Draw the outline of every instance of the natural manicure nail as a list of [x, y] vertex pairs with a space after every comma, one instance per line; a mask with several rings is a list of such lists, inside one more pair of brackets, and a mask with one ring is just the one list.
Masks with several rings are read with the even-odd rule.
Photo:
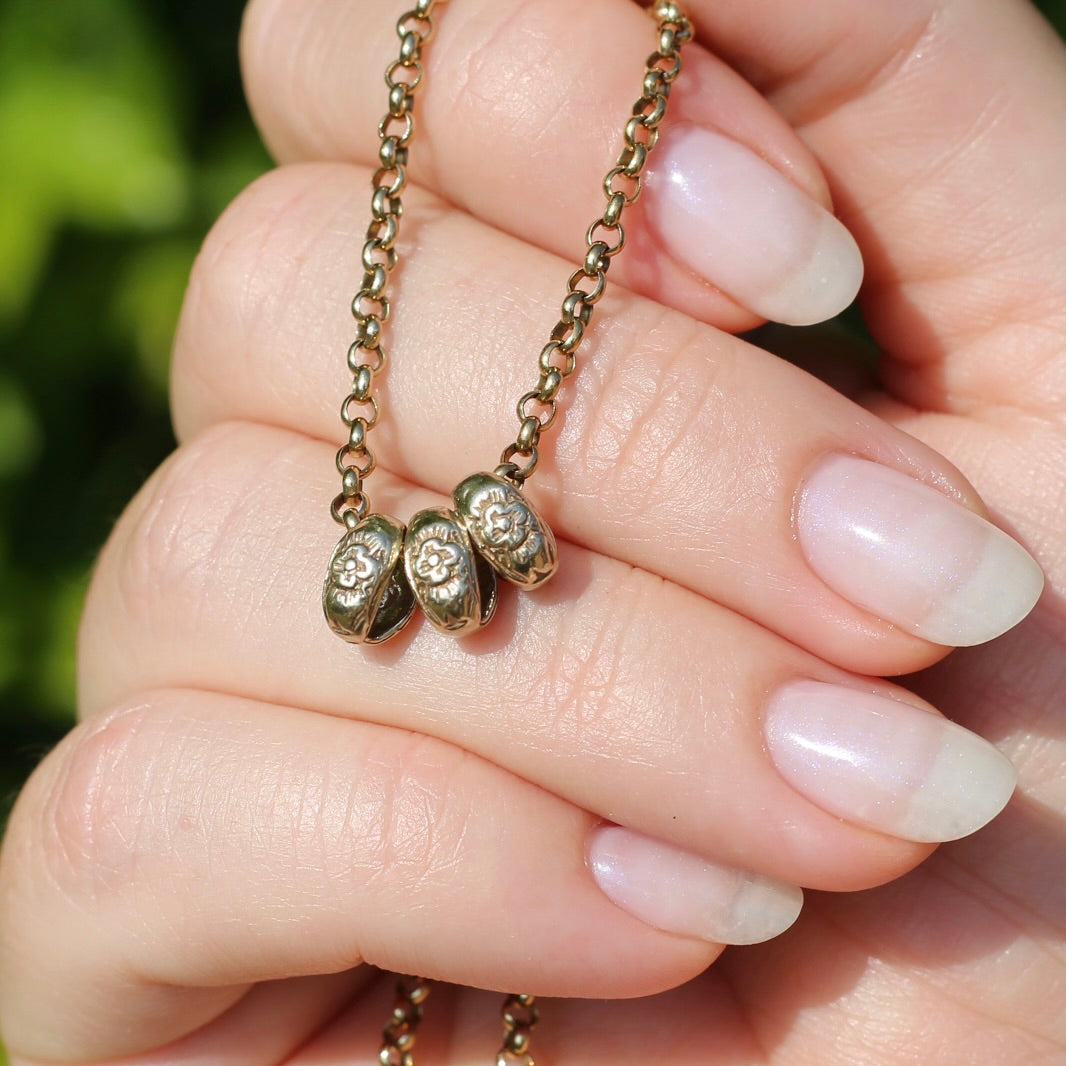
[[820, 461], [801, 487], [796, 517], [797, 539], [810, 566], [826, 584], [853, 603], [932, 642], [952, 646], [976, 645], [1000, 635], [1026, 616], [1039, 598], [1043, 585], [1042, 571], [1028, 553], [1004, 532], [935, 489], [887, 466], [845, 455], [833, 455]]
[[800, 913], [803, 897], [800, 888], [718, 865], [673, 846], [617, 826], [602, 826], [593, 831], [588, 850], [589, 867], [600, 888], [615, 904], [637, 918], [661, 930], [721, 944], [750, 944], [768, 940], [790, 927]]
[[764, 726], [768, 752], [778, 771], [792, 787], [831, 814], [900, 838], [922, 842], [942, 842], [968, 835], [983, 826], [1002, 810], [1013, 792], [1017, 776], [1010, 762], [988, 742], [939, 715], [888, 697], [816, 681], [800, 680], [783, 685], [768, 701]]
[[649, 217], [671, 255], [755, 313], [781, 323], [800, 325], [823, 321], [842, 311], [854, 298], [862, 281], [863, 267], [857, 244], [842, 224], [791, 181], [748, 148], [720, 134], [692, 125], [671, 130], [650, 165], [657, 194], [648, 201]]

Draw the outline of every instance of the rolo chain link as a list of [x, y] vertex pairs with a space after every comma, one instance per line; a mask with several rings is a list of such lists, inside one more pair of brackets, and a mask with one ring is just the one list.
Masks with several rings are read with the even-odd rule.
[[[401, 198], [407, 184], [408, 146], [415, 131], [414, 98], [423, 81], [422, 48], [434, 33], [433, 8], [446, 0], [416, 0], [416, 6], [399, 18], [400, 56], [387, 67], [388, 110], [379, 123], [379, 166], [372, 177], [371, 219], [362, 252], [363, 279], [351, 305], [358, 330], [346, 356], [353, 384], [341, 407], [341, 418], [348, 431], [348, 441], [337, 452], [336, 463], [343, 487], [330, 506], [334, 519], [351, 530], [371, 509], [363, 483], [377, 463], [366, 437], [381, 415], [372, 385], [387, 361], [381, 333], [392, 312], [386, 289], [397, 260], [396, 246], [403, 209]], [[539, 377], [536, 386], [520, 397], [515, 408], [520, 427], [515, 439], [504, 448], [496, 472], [521, 487], [538, 465], [540, 435], [555, 423], [561, 385], [576, 370], [577, 354], [594, 308], [605, 292], [607, 269], [626, 243], [622, 213], [641, 196], [644, 167], [658, 140], [672, 84], [681, 72], [681, 47], [692, 38], [692, 24], [678, 3], [667, 1], [654, 4], [651, 11], [658, 21], [658, 47], [647, 59], [641, 95], [624, 127], [621, 154], [602, 180], [606, 209], [587, 227], [585, 260], [569, 277], [559, 319], [538, 357]]]
[[657, 48], [646, 61], [641, 94], [625, 123], [622, 151], [601, 182], [607, 206], [587, 228], [583, 261], [569, 278], [559, 318], [539, 356], [537, 383], [517, 401], [518, 432], [503, 450], [495, 471], [470, 474], [452, 492], [452, 506], [423, 508], [407, 522], [372, 511], [364, 483], [376, 466], [367, 438], [381, 416], [373, 384], [387, 361], [382, 335], [392, 311], [387, 286], [398, 259], [397, 244], [406, 185], [409, 144], [415, 132], [414, 104], [424, 78], [423, 47], [433, 34], [435, 0], [418, 0], [398, 21], [399, 55], [387, 68], [388, 110], [379, 123], [379, 164], [373, 176], [370, 220], [362, 253], [363, 277], [351, 306], [358, 330], [346, 357], [353, 380], [340, 412], [349, 437], [335, 455], [342, 488], [331, 504], [331, 514], [346, 530], [330, 557], [322, 592], [323, 613], [331, 629], [346, 642], [372, 645], [392, 639], [408, 624], [416, 608], [437, 631], [456, 637], [472, 636], [492, 620], [499, 602], [500, 580], [532, 592], [558, 572], [558, 545], [550, 526], [522, 490], [539, 463], [541, 435], [556, 422], [561, 385], [576, 370], [578, 349], [605, 289], [608, 269], [625, 244], [624, 213], [641, 195], [645, 165], [656, 145], [672, 86], [681, 69], [681, 48], [692, 36], [692, 26], [676, 2], [661, 0], [650, 9], [657, 19]]
[[659, 2], [650, 9], [658, 21], [658, 49], [647, 58], [642, 93], [624, 127], [624, 145], [614, 166], [609, 169], [602, 183], [607, 205], [602, 215], [591, 223], [586, 233], [586, 253], [582, 264], [570, 277], [559, 320], [539, 356], [539, 379], [535, 388], [522, 395], [515, 408], [520, 427], [516, 439], [504, 449], [496, 473], [521, 486], [538, 465], [540, 434], [554, 424], [558, 408], [557, 395], [564, 381], [576, 370], [576, 353], [590, 321], [594, 307], [605, 292], [607, 271], [614, 256], [625, 247], [625, 231], [621, 221], [624, 210], [638, 199], [642, 191], [644, 166], [659, 137], [659, 127], [664, 118], [671, 86], [681, 72], [681, 47], [692, 38], [692, 24], [677, 2]]
[[[422, 1020], [424, 1011], [423, 1005], [430, 992], [429, 984], [421, 978], [407, 976], [397, 979], [396, 996], [389, 1021], [383, 1032], [383, 1041], [378, 1060], [381, 1066], [414, 1066], [413, 1048], [417, 1029]], [[513, 994], [506, 997], [501, 1010], [501, 1019], [504, 1032], [502, 1044], [496, 1056], [496, 1066], [535, 1066], [535, 1061], [529, 1051], [532, 1031], [540, 1016], [533, 996], [528, 994]]]
[[379, 1054], [379, 1063], [383, 1066], [414, 1066], [413, 1049], [416, 1031], [423, 1017], [423, 1004], [430, 991], [427, 983], [416, 977], [400, 977], [396, 987], [396, 998], [389, 1021], [383, 1032], [383, 1044]]
[[436, 630], [455, 637], [471, 636], [493, 620], [499, 601], [500, 580], [532, 592], [558, 572], [558, 545], [550, 526], [522, 490], [539, 463], [541, 435], [556, 422], [561, 385], [576, 370], [578, 349], [605, 289], [608, 268], [625, 245], [624, 212], [641, 195], [645, 165], [658, 140], [671, 89], [681, 70], [681, 48], [692, 36], [692, 26], [676, 2], [661, 0], [651, 9], [657, 20], [657, 48], [646, 60], [641, 93], [625, 125], [622, 151], [601, 182], [607, 206], [587, 228], [583, 261], [569, 278], [559, 318], [539, 356], [537, 383], [517, 401], [518, 433], [503, 450], [495, 471], [470, 474], [453, 489], [452, 506], [424, 508], [405, 523], [385, 514], [371, 513], [365, 482], [376, 466], [367, 438], [381, 417], [373, 383], [387, 361], [381, 336], [392, 311], [386, 288], [398, 260], [397, 246], [410, 143], [415, 131], [414, 98], [424, 79], [422, 49], [433, 33], [435, 0], [418, 0], [398, 21], [399, 55], [387, 68], [388, 110], [379, 123], [379, 165], [373, 176], [370, 220], [362, 253], [363, 281], [351, 304], [358, 330], [346, 357], [353, 380], [340, 412], [349, 437], [335, 455], [342, 488], [331, 504], [331, 514], [346, 530], [330, 557], [322, 592], [323, 615], [340, 638], [355, 644], [377, 644], [394, 638], [408, 623], [417, 607]]
[[535, 997], [529, 994], [512, 994], [505, 1000], [501, 1014], [504, 1030], [504, 1037], [502, 1046], [497, 1054], [496, 1066], [536, 1066], [529, 1049], [532, 1031], [539, 1019], [539, 1011], [535, 1001]]
[[386, 365], [386, 351], [382, 344], [382, 329], [392, 313], [387, 290], [390, 275], [397, 263], [396, 243], [403, 211], [402, 196], [407, 184], [408, 146], [414, 133], [414, 97], [423, 82], [422, 48], [433, 34], [432, 10], [440, 0], [417, 0], [414, 7], [399, 18], [396, 29], [401, 41], [399, 55], [387, 68], [388, 110], [378, 124], [379, 164], [372, 177], [371, 215], [361, 258], [364, 271], [360, 288], [351, 302], [357, 330], [346, 359], [353, 377], [351, 389], [341, 406], [341, 418], [348, 431], [348, 440], [337, 452], [336, 463], [343, 487], [330, 506], [334, 519], [352, 530], [371, 508], [363, 483], [377, 463], [366, 437], [379, 421], [380, 409], [373, 391], [375, 379]]

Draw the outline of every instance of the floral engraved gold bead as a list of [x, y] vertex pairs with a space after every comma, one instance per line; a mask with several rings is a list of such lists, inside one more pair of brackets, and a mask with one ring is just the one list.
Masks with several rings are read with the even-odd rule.
[[525, 504], [514, 501], [507, 503], [497, 501], [489, 504], [484, 510], [484, 535], [486, 540], [496, 547], [514, 550], [522, 546], [534, 531], [534, 524], [529, 509]]
[[370, 515], [345, 534], [338, 543], [330, 559], [323, 590], [323, 611], [331, 629], [346, 640], [355, 643], [378, 643], [387, 639], [404, 627], [413, 612], [414, 598], [400, 563], [405, 532], [404, 525], [384, 515]]
[[475, 547], [501, 576], [520, 587], [533, 588], [547, 581], [557, 569], [557, 548], [553, 532], [516, 486], [495, 474], [479, 473], [470, 476], [458, 485], [454, 494], [457, 513]]
[[491, 619], [496, 607], [496, 581], [494, 573], [477, 554], [465, 529], [453, 512], [443, 508], [423, 510], [413, 517], [408, 527], [404, 547], [404, 565], [408, 581], [416, 599], [429, 620], [438, 630], [453, 635], [467, 635], [476, 631]]
[[439, 586], [461, 575], [463, 566], [463, 557], [458, 547], [454, 544], [448, 543], [436, 537], [431, 537], [422, 542], [412, 566], [415, 576], [431, 586]]
[[381, 563], [371, 553], [365, 543], [355, 542], [336, 554], [331, 566], [331, 571], [339, 588], [347, 591], [348, 595], [344, 597], [351, 606], [365, 603], [381, 571]]

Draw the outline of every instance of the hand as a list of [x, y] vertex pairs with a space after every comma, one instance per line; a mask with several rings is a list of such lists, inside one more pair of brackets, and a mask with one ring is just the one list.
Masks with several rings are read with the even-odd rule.
[[[473, 985], [596, 998], [650, 995], [634, 1004], [555, 1002], [536, 1039], [544, 1062], [649, 1063], [677, 1053], [697, 1062], [1013, 1062], [1053, 1055], [1066, 1039], [1060, 1011], [1041, 998], [1064, 978], [1057, 948], [1066, 911], [1054, 850], [1063, 832], [1062, 733], [1053, 724], [1063, 683], [1063, 430], [1061, 116], [1066, 62], [1052, 33], [1020, 4], [691, 4], [698, 27], [648, 190], [531, 491], [564, 541], [562, 574], [540, 594], [507, 597], [494, 627], [459, 644], [417, 625], [382, 649], [350, 648], [325, 629], [316, 596], [335, 533], [327, 520], [353, 288], [392, 25], [373, 5], [256, 0], [243, 42], [250, 97], [268, 142], [287, 164], [246, 193], [218, 224], [196, 268], [176, 348], [173, 404], [182, 447], [135, 500], [101, 559], [83, 627], [81, 725], [41, 767], [21, 799], [5, 845], [0, 1008], [15, 1062], [369, 1063], [392, 993], [362, 961]], [[589, 220], [651, 37], [646, 17], [629, 4], [452, 0], [430, 49], [407, 205], [372, 495], [380, 509], [404, 516], [496, 459]], [[865, 315], [883, 352], [882, 382], [853, 401], [733, 336], [765, 315], [796, 322], [831, 314], [859, 281], [853, 246], [827, 212], [827, 184], [866, 261]], [[1021, 793], [993, 825], [886, 887], [847, 896], [813, 893], [789, 934], [717, 961], [720, 943], [771, 936], [794, 916], [797, 884], [838, 892], [883, 884], [991, 818], [1010, 792], [1011, 773], [987, 745], [929, 713], [918, 693], [1007, 752], [1020, 773]], [[489, 1061], [485, 993], [442, 994], [452, 1033], [419, 1042], [424, 1063]], [[1024, 553], [966, 516], [983, 505], [952, 464], [971, 477], [990, 513], [1041, 560], [1050, 586], [1032, 617], [993, 645], [941, 658], [946, 644], [977, 644], [1012, 626], [1035, 598], [1038, 583]], [[854, 541], [863, 520], [889, 538], [885, 553]], [[910, 690], [865, 677], [925, 669]], [[913, 515], [905, 544], [885, 503]]]

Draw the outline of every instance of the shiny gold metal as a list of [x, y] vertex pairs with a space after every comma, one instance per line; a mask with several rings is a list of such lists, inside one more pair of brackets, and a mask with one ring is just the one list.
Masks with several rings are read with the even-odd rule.
[[523, 588], [532, 589], [546, 582], [557, 570], [557, 549], [554, 535], [547, 524], [513, 483], [496, 474], [479, 473], [468, 476], [454, 491], [456, 512], [475, 546], [496, 572], [510, 582]]
[[363, 279], [351, 305], [357, 328], [347, 359], [353, 382], [340, 410], [349, 437], [335, 457], [342, 488], [331, 504], [331, 515], [348, 530], [331, 558], [322, 604], [333, 631], [354, 643], [377, 643], [398, 632], [409, 619], [415, 598], [437, 630], [459, 636], [475, 632], [491, 619], [496, 605], [496, 581], [486, 565], [513, 584], [530, 590], [548, 581], [558, 566], [554, 533], [521, 491], [538, 465], [541, 435], [557, 421], [559, 389], [577, 367], [576, 354], [604, 290], [610, 262], [625, 246], [624, 211], [640, 197], [647, 158], [657, 143], [672, 84], [681, 71], [680, 49], [692, 36], [692, 25], [676, 2], [657, 2], [650, 10], [658, 22], [658, 47], [646, 60], [641, 94], [624, 126], [622, 150], [602, 182], [606, 207], [587, 229], [584, 259], [569, 278], [559, 318], [538, 358], [539, 375], [535, 387], [522, 395], [516, 406], [519, 428], [514, 441], [505, 447], [494, 472], [470, 475], [455, 489], [456, 514], [441, 510], [419, 513], [406, 532], [403, 572], [397, 571], [393, 546], [389, 549], [390, 569], [360, 577], [370, 566], [369, 533], [404, 537], [402, 525], [372, 514], [364, 483], [377, 464], [366, 439], [381, 417], [373, 383], [387, 362], [381, 336], [392, 309], [387, 293], [389, 278], [399, 259], [396, 247], [407, 180], [408, 147], [415, 131], [414, 100], [424, 78], [421, 49], [433, 34], [433, 11], [439, 0], [420, 0], [398, 20], [399, 57], [387, 67], [388, 109], [379, 124], [379, 166], [372, 177], [371, 218], [362, 252]]
[[504, 1039], [496, 1059], [496, 1066], [535, 1066], [535, 1061], [529, 1050], [533, 1028], [539, 1020], [539, 1011], [535, 1001], [535, 997], [529, 994], [512, 994], [505, 1000], [501, 1013], [504, 1030]]
[[396, 248], [403, 208], [402, 197], [407, 185], [408, 146], [415, 130], [413, 112], [415, 97], [423, 81], [422, 48], [434, 32], [432, 13], [438, 0], [417, 0], [414, 7], [399, 18], [396, 28], [400, 43], [399, 56], [386, 69], [385, 81], [388, 88], [388, 109], [378, 124], [379, 164], [372, 177], [371, 217], [361, 255], [363, 280], [350, 305], [356, 324], [356, 336], [348, 351], [347, 362], [353, 385], [341, 406], [341, 418], [348, 431], [348, 439], [337, 453], [336, 463], [343, 487], [330, 508], [333, 518], [350, 529], [370, 512], [370, 502], [362, 484], [377, 464], [366, 435], [377, 425], [380, 410], [372, 389], [377, 375], [382, 371], [388, 359], [382, 341], [383, 327], [391, 315], [391, 303], [387, 294], [390, 275], [399, 260]]
[[414, 597], [406, 579], [402, 565], [402, 551], [405, 533], [404, 525], [387, 516], [374, 514], [360, 521], [341, 538], [331, 557], [323, 589], [323, 609], [331, 629], [345, 640], [355, 643], [380, 643], [402, 629], [409, 619], [414, 608]]
[[396, 997], [390, 1019], [383, 1032], [383, 1043], [378, 1056], [379, 1066], [414, 1066], [413, 1049], [417, 1029], [423, 1018], [423, 1004], [430, 991], [428, 984], [419, 977], [402, 977], [397, 980]]
[[[383, 1033], [383, 1043], [377, 1060], [383, 1066], [414, 1066], [413, 1050], [417, 1030], [423, 1018], [423, 1005], [430, 993], [430, 986], [423, 978], [404, 976], [397, 979], [394, 1004], [389, 1022]], [[529, 1050], [533, 1029], [540, 1018], [534, 995], [526, 994], [513, 994], [507, 996], [501, 1008], [501, 1019], [504, 1031], [502, 1044], [496, 1056], [496, 1066], [535, 1066], [535, 1061]]]
[[[569, 278], [558, 321], [538, 358], [539, 376], [536, 386], [521, 396], [516, 406], [519, 427], [515, 440], [504, 448], [496, 471], [468, 476], [454, 491], [455, 512], [438, 508], [417, 513], [407, 530], [396, 520], [371, 513], [363, 482], [377, 463], [365, 440], [381, 415], [372, 387], [387, 358], [380, 338], [392, 308], [385, 290], [395, 266], [409, 143], [414, 133], [413, 100], [423, 80], [422, 47], [433, 33], [432, 11], [439, 0], [420, 0], [397, 21], [401, 54], [387, 68], [388, 111], [379, 124], [379, 166], [372, 179], [371, 220], [362, 253], [363, 282], [351, 305], [358, 329], [347, 356], [353, 382], [340, 411], [349, 436], [335, 457], [342, 488], [331, 504], [331, 515], [348, 530], [332, 555], [322, 598], [326, 616], [333, 630], [352, 642], [377, 643], [399, 631], [410, 617], [416, 597], [434, 627], [457, 636], [476, 631], [491, 618], [497, 604], [494, 571], [522, 588], [535, 588], [552, 577], [558, 565], [553, 533], [520, 490], [538, 465], [540, 436], [556, 422], [560, 386], [577, 368], [576, 352], [605, 289], [610, 260], [624, 248], [623, 212], [640, 197], [646, 161], [657, 143], [671, 87], [681, 70], [681, 47], [693, 37], [692, 25], [677, 2], [659, 0], [648, 9], [657, 20], [658, 46], [646, 61], [641, 93], [623, 130], [623, 148], [602, 182], [607, 207], [587, 229], [585, 258]], [[383, 1066], [414, 1066], [413, 1045], [429, 988], [421, 978], [400, 978], [390, 1023], [385, 1028], [378, 1061]], [[502, 1012], [504, 1039], [496, 1058], [497, 1066], [535, 1066], [529, 1043], [540, 1013], [532, 995], [507, 996]]]
[[443, 508], [419, 511], [409, 523], [404, 543], [404, 566], [408, 582], [418, 603], [428, 619], [438, 630], [453, 635], [465, 635], [475, 632], [490, 620], [496, 609], [497, 583], [494, 573], [475, 551], [467, 530], [453, 511]]
[[623, 212], [639, 198], [643, 188], [643, 172], [649, 155], [657, 144], [671, 88], [681, 70], [681, 47], [693, 37], [691, 22], [677, 3], [660, 1], [648, 10], [658, 21], [658, 48], [647, 58], [641, 93], [623, 130], [623, 149], [601, 183], [607, 204], [601, 216], [593, 221], [586, 232], [586, 254], [580, 266], [569, 278], [558, 321], [538, 358], [539, 376], [536, 386], [521, 397], [516, 410], [520, 428], [515, 440], [504, 449], [496, 472], [521, 487], [538, 466], [540, 435], [554, 423], [558, 409], [557, 395], [564, 381], [577, 369], [576, 352], [590, 323], [594, 308], [604, 294], [609, 263], [625, 246], [625, 232], [622, 222]]
[[[371, 217], [361, 255], [364, 277], [351, 305], [357, 332], [346, 357], [353, 384], [340, 409], [349, 437], [336, 454], [336, 466], [341, 478], [341, 491], [331, 503], [331, 515], [348, 530], [331, 556], [323, 591], [323, 610], [333, 631], [352, 643], [380, 643], [401, 630], [413, 613], [414, 597], [401, 564], [404, 527], [393, 519], [372, 515], [363, 482], [376, 467], [376, 459], [366, 439], [379, 420], [380, 408], [373, 391], [376, 375], [382, 371], [388, 359], [382, 341], [383, 328], [392, 313], [387, 292], [389, 277], [398, 260], [396, 246], [402, 214], [402, 195], [407, 183], [408, 146], [414, 132], [413, 110], [415, 95], [423, 82], [422, 48], [433, 32], [432, 12], [438, 0], [416, 0], [415, 6], [400, 17], [396, 27], [400, 42], [399, 57], [387, 67], [388, 109], [378, 125], [379, 165], [372, 176]], [[368, 572], [376, 558], [372, 549], [388, 540], [388, 566], [363, 579], [357, 575]]]

